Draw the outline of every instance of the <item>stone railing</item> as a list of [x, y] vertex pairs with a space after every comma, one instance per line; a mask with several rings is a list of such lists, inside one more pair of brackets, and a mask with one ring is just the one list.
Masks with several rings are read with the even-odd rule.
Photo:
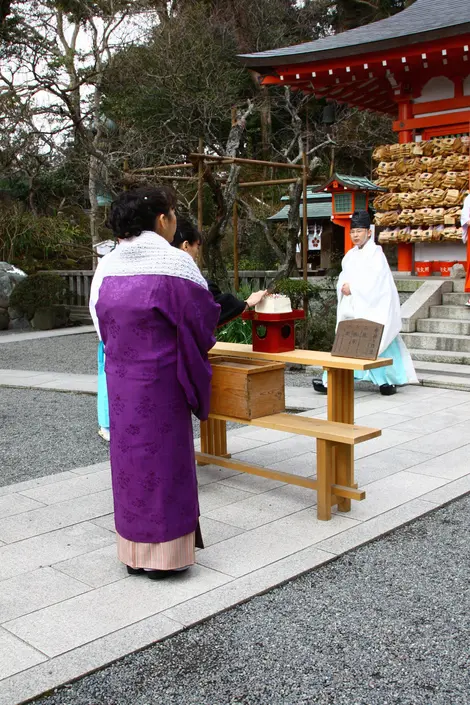
[[84, 307], [88, 307], [90, 293], [91, 283], [94, 273], [92, 270], [55, 270], [53, 271], [48, 271], [48, 273], [57, 275], [65, 279], [68, 284], [70, 295], [68, 303], [73, 306]]
[[[66, 280], [69, 286], [70, 298], [69, 302], [71, 306], [84, 307], [88, 307], [91, 284], [94, 272], [91, 270], [56, 270], [48, 273], [57, 274]], [[247, 286], [253, 291], [266, 288], [276, 274], [276, 271], [254, 270], [256, 271], [240, 271], [239, 276], [240, 286]], [[233, 281], [233, 272], [229, 272], [229, 275]]]

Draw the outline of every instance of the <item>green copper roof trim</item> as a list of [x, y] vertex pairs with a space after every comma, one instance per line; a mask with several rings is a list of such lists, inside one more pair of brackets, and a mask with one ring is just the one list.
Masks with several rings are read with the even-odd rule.
[[323, 192], [335, 181], [339, 182], [343, 186], [352, 190], [359, 190], [379, 192], [384, 192], [388, 190], [379, 186], [366, 177], [359, 177], [335, 173], [325, 184], [316, 188], [317, 192]]

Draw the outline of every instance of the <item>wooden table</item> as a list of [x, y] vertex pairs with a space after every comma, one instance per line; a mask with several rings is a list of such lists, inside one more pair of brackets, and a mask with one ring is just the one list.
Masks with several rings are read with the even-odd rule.
[[[218, 342], [208, 355], [227, 355], [249, 359], [260, 359], [308, 366], [321, 367], [328, 371], [327, 420], [354, 425], [354, 370], [365, 371], [391, 365], [393, 361], [389, 358], [379, 358], [375, 361], [350, 358], [334, 357], [330, 353], [298, 349], [290, 352], [282, 353], [270, 353], [254, 352], [251, 345]], [[226, 421], [212, 418], [201, 424], [201, 452], [206, 454], [227, 457]], [[332, 459], [337, 484], [347, 487], [356, 487], [354, 480], [354, 447], [342, 445], [336, 448]], [[351, 499], [338, 497], [338, 510], [344, 512], [350, 511]]]

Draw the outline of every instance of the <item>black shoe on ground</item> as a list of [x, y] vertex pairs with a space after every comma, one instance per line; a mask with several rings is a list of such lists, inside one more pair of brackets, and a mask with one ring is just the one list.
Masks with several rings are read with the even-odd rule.
[[313, 387], [316, 392], [322, 394], [326, 395], [327, 393], [327, 388], [323, 383], [321, 379], [313, 379], [312, 382]]
[[397, 390], [395, 385], [384, 384], [379, 387], [380, 394], [386, 396], [390, 396], [395, 394]]
[[183, 572], [188, 568], [173, 570], [145, 570], [142, 568], [133, 568], [127, 565], [127, 571], [129, 575], [144, 575], [152, 580], [160, 580]]

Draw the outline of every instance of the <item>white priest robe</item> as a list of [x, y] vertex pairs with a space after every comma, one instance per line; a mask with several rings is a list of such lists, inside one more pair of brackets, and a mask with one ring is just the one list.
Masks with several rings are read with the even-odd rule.
[[[411, 357], [399, 334], [402, 326], [399, 296], [392, 273], [382, 249], [370, 238], [367, 243], [360, 249], [356, 246], [347, 253], [342, 261], [342, 271], [338, 279], [337, 288], [338, 305], [337, 310], [337, 323], [349, 319], [365, 319], [385, 325], [379, 353], [379, 357], [388, 357], [393, 359], [393, 366], [362, 372], [355, 372], [355, 379], [370, 381], [379, 386], [386, 384], [402, 385], [418, 382]], [[347, 296], [342, 293], [342, 287], [346, 282], [349, 286], [352, 295]]]

